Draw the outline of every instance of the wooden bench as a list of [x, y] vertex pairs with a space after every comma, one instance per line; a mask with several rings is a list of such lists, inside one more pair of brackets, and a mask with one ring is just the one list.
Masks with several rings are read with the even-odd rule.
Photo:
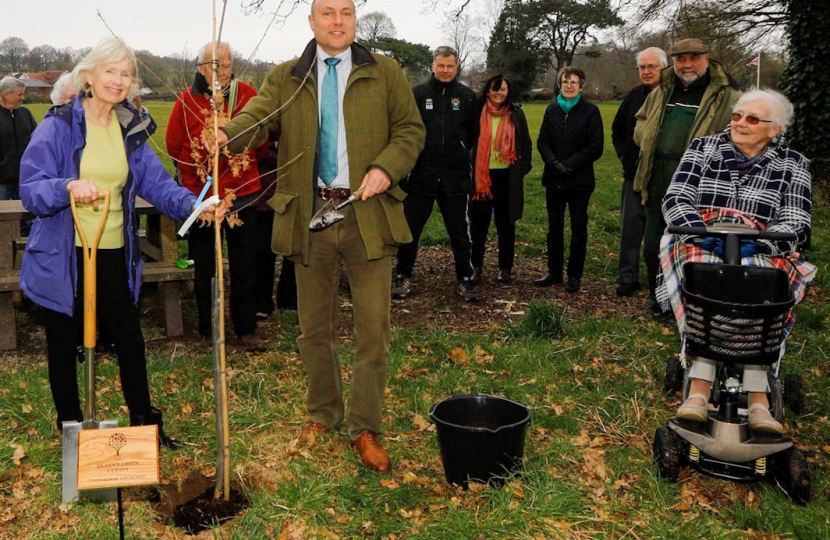
[[[193, 268], [182, 269], [175, 265], [178, 255], [176, 224], [161, 214], [149, 203], [139, 198], [136, 202], [136, 213], [146, 217], [146, 227], [140, 237], [141, 250], [145, 257], [142, 279], [144, 283], [158, 283], [163, 297], [166, 335], [170, 337], [183, 335], [183, 326], [181, 302], [182, 283], [193, 279]], [[16, 295], [20, 294], [19, 276], [23, 250], [26, 240], [20, 233], [20, 221], [34, 217], [23, 208], [20, 200], [0, 201], [0, 350], [12, 350], [17, 348], [17, 336], [14, 305]]]

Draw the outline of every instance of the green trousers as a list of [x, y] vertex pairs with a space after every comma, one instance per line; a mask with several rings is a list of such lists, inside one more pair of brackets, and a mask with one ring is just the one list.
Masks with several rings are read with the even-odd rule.
[[[345, 219], [322, 231], [312, 233], [309, 265], [296, 264], [298, 310], [301, 334], [298, 340], [299, 351], [308, 379], [307, 407], [312, 421], [334, 428], [345, 418], [350, 439], [354, 440], [364, 431], [380, 432], [384, 392], [387, 376], [391, 335], [390, 319], [391, 299], [391, 256], [369, 261], [351, 205], [343, 210]], [[343, 384], [339, 354], [338, 324], [340, 308], [339, 285], [342, 263], [345, 268], [351, 292], [354, 321], [355, 350], [349, 389], [348, 410], [344, 407]]]
[[653, 168], [648, 189], [649, 195], [645, 207], [646, 220], [643, 247], [645, 264], [647, 271], [650, 297], [654, 299], [657, 274], [660, 270], [659, 263], [659, 249], [661, 238], [666, 227], [662, 212], [662, 202], [675, 171], [679, 163], [677, 159], [657, 156], [654, 160]]

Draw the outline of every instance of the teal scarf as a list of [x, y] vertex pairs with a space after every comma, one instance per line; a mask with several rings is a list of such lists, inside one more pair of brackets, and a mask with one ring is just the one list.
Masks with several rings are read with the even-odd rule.
[[560, 107], [565, 114], [569, 114], [573, 107], [577, 105], [581, 98], [581, 91], [578, 95], [571, 100], [566, 100], [561, 93], [557, 97], [557, 102]]

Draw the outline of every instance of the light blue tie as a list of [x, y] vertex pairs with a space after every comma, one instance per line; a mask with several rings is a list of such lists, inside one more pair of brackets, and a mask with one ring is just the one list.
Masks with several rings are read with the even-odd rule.
[[327, 186], [331, 185], [338, 173], [337, 147], [338, 135], [339, 102], [338, 93], [338, 81], [336, 67], [340, 60], [339, 58], [328, 58], [324, 61], [327, 65], [327, 70], [323, 80], [321, 103], [321, 138], [319, 176]]

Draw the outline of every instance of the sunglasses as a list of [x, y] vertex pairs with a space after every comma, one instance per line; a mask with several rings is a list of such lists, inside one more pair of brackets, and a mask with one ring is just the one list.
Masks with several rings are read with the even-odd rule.
[[739, 122], [743, 117], [748, 125], [757, 125], [761, 122], [767, 123], [771, 123], [774, 121], [767, 119], [762, 119], [754, 115], [743, 115], [742, 113], [734, 112], [731, 115], [731, 120], [734, 122]]

